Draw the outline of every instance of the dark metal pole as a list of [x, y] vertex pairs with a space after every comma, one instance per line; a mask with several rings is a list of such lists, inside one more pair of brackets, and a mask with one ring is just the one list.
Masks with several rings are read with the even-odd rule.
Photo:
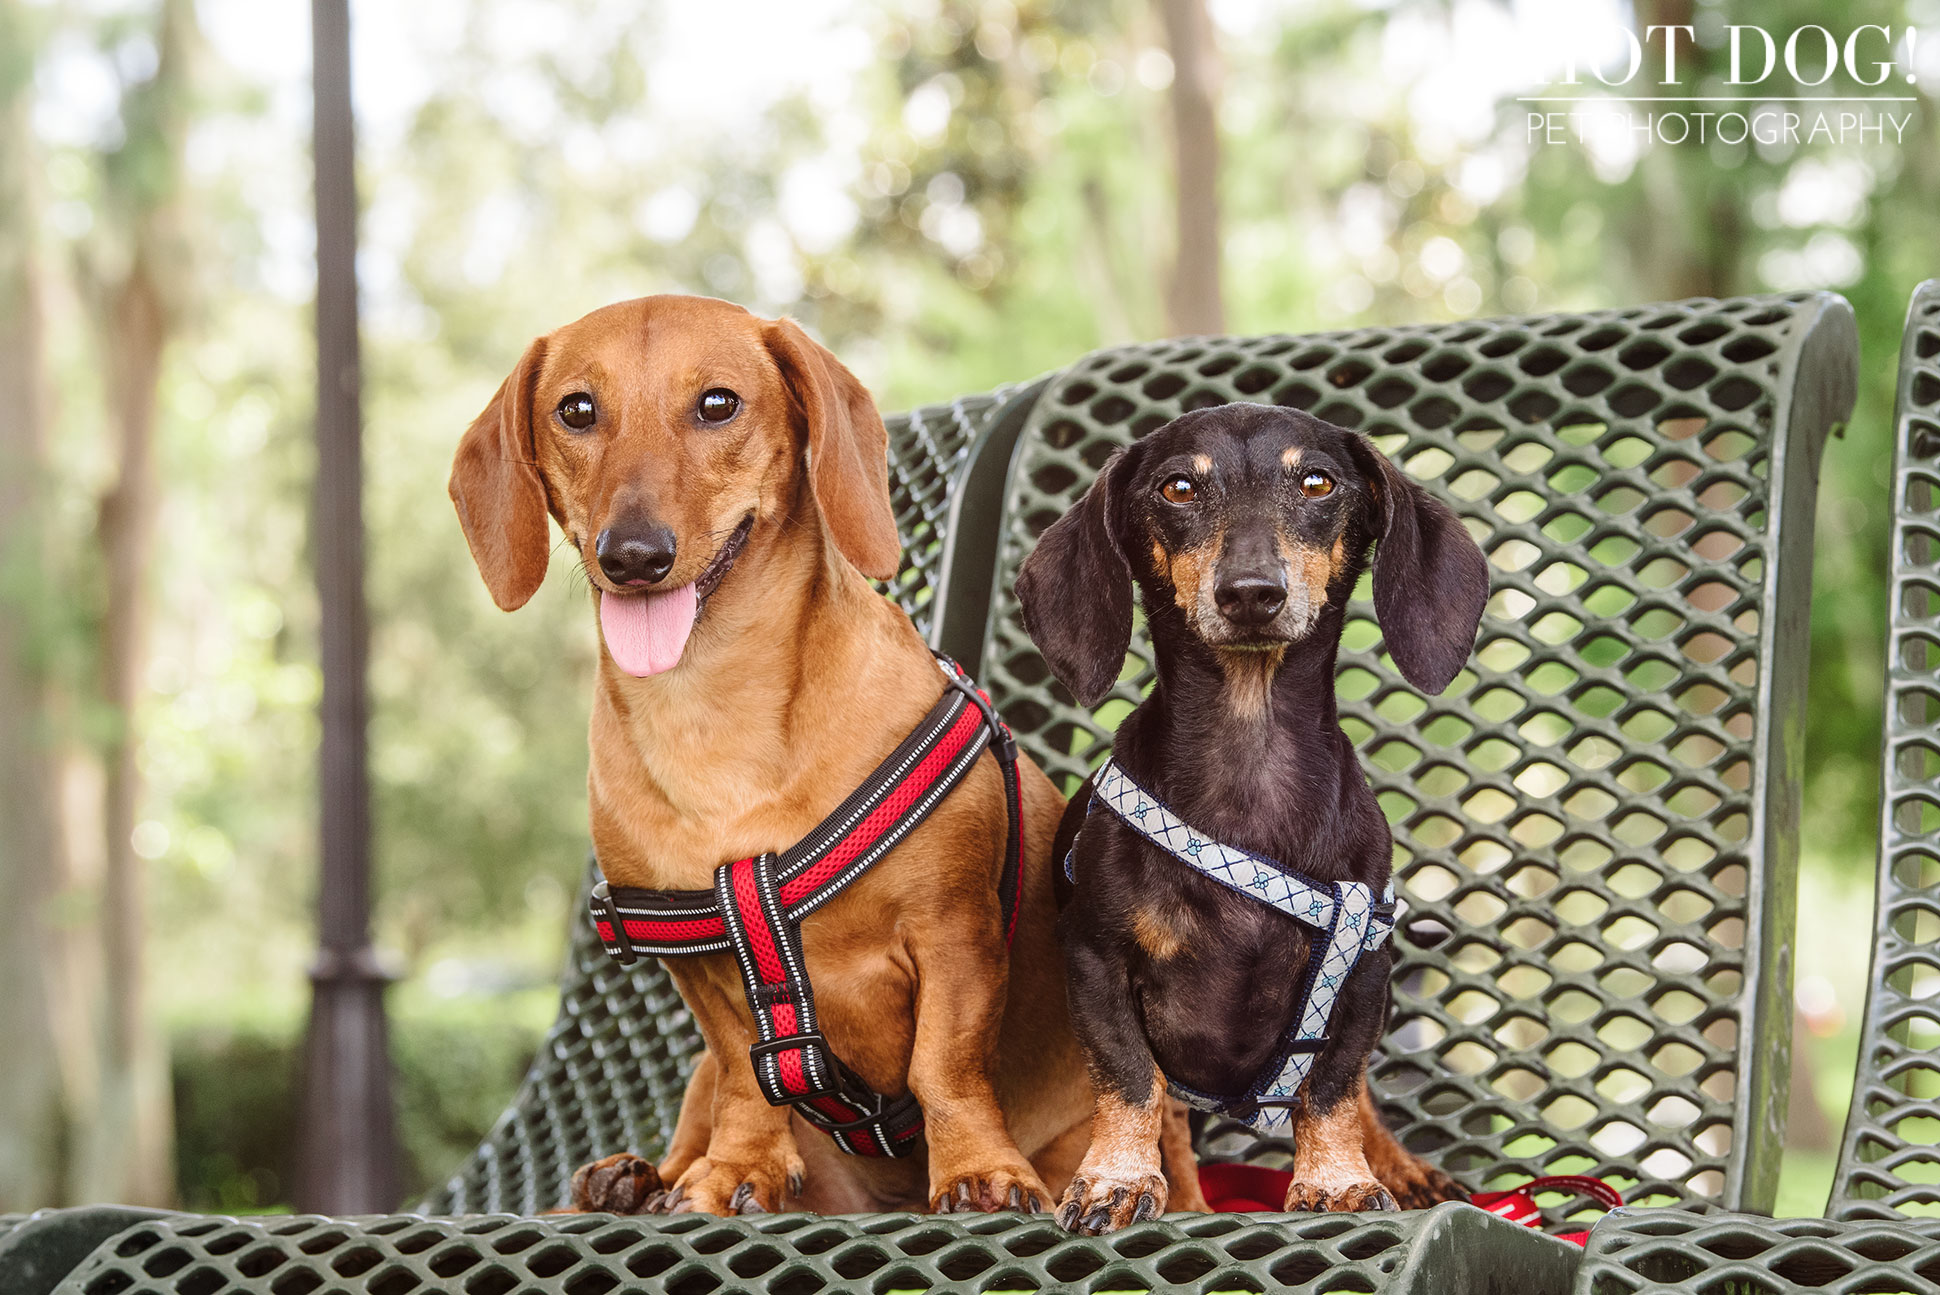
[[312, 970], [313, 1006], [308, 1029], [295, 1205], [328, 1215], [387, 1211], [397, 1205], [398, 1177], [384, 1002], [386, 981], [369, 940], [371, 817], [366, 757], [368, 624], [364, 598], [359, 347], [355, 266], [356, 210], [348, 0], [313, 0], [314, 147], [317, 242], [318, 397], [314, 529], [323, 683], [321, 715], [319, 953]]

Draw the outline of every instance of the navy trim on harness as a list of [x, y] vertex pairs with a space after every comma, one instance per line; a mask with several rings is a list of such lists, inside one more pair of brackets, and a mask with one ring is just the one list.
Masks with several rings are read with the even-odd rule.
[[[1264, 1134], [1289, 1134], [1300, 1088], [1329, 1037], [1326, 1031], [1339, 993], [1360, 957], [1384, 944], [1394, 927], [1394, 889], [1391, 879], [1379, 904], [1368, 886], [1355, 882], [1325, 882], [1310, 878], [1267, 857], [1220, 842], [1193, 829], [1111, 759], [1093, 774], [1090, 814], [1103, 807], [1156, 846], [1208, 878], [1291, 917], [1315, 931], [1292, 1027], [1243, 1095], [1229, 1097], [1199, 1092], [1169, 1079], [1173, 1093], [1196, 1107], [1239, 1118]], [[1075, 841], [1064, 862], [1067, 878], [1075, 882]]]
[[606, 951], [625, 966], [648, 954], [664, 957], [733, 952], [759, 1037], [749, 1050], [758, 1084], [770, 1104], [790, 1106], [850, 1154], [897, 1157], [911, 1154], [924, 1123], [921, 1107], [911, 1093], [891, 1098], [875, 1092], [837, 1056], [821, 1033], [803, 953], [800, 921], [850, 884], [916, 828], [991, 747], [1003, 774], [1008, 828], [998, 886], [1007, 943], [1014, 932], [1021, 888], [1021, 785], [1015, 741], [988, 701], [955, 662], [937, 653], [947, 686], [932, 710], [877, 769], [808, 835], [781, 854], [766, 853], [720, 865], [709, 891], [661, 891], [594, 884], [589, 908]]

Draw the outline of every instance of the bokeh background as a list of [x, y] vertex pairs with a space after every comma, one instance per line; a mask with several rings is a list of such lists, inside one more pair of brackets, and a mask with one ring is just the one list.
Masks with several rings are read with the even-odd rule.
[[[1940, 27], [1940, 0], [708, 0], [361, 0], [352, 6], [359, 139], [379, 941], [400, 977], [390, 997], [401, 1132], [413, 1187], [440, 1179], [508, 1099], [557, 1002], [552, 988], [584, 854], [585, 706], [594, 645], [584, 589], [559, 572], [521, 614], [498, 614], [475, 576], [444, 493], [451, 449], [531, 336], [607, 302], [652, 291], [702, 291], [807, 322], [895, 409], [1027, 377], [1102, 345], [1187, 331], [1304, 331], [1803, 288], [1835, 288], [1856, 306], [1865, 354], [1859, 409], [1827, 454], [1819, 520], [1797, 993], [1801, 1042], [1781, 1212], [1818, 1214], [1847, 1094], [1867, 957], [1877, 793], [1893, 362], [1907, 293], [1940, 266], [1940, 148], [1928, 87], [1940, 83], [1940, 34], [1916, 48], [1906, 139], [1825, 145], [1530, 145], [1520, 97], [1552, 86], [1565, 53], [1612, 58], [1612, 27], [1692, 22], [1713, 80], [1723, 24]], [[0, 0], [0, 1209], [118, 1198], [237, 1212], [287, 1206], [315, 883], [316, 611], [308, 542], [314, 377], [308, 6], [255, 0]]]

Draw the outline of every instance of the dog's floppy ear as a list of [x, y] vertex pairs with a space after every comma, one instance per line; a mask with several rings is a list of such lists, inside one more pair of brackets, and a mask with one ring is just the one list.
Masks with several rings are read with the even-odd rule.
[[1025, 627], [1054, 674], [1083, 706], [1095, 706], [1118, 680], [1130, 642], [1133, 602], [1133, 576], [1119, 536], [1117, 512], [1141, 447], [1136, 443], [1116, 451], [1082, 498], [1046, 530], [1022, 565], [1015, 586]]
[[549, 558], [546, 496], [538, 471], [532, 423], [532, 386], [544, 356], [545, 338], [534, 339], [485, 409], [475, 418], [459, 443], [448, 486], [474, 561], [497, 606], [509, 612], [523, 606], [542, 584]]
[[1456, 677], [1470, 656], [1490, 589], [1487, 565], [1481, 551], [1453, 513], [1400, 470], [1363, 436], [1350, 438], [1350, 451], [1369, 481], [1376, 503], [1374, 527], [1379, 540], [1374, 559], [1373, 589], [1376, 612], [1388, 652], [1406, 679], [1422, 691], [1439, 694]]
[[804, 413], [807, 427], [808, 468], [815, 500], [841, 553], [866, 576], [883, 581], [895, 577], [902, 554], [889, 491], [887, 432], [869, 391], [832, 353], [811, 339], [794, 321], [781, 318], [767, 327], [767, 344]]

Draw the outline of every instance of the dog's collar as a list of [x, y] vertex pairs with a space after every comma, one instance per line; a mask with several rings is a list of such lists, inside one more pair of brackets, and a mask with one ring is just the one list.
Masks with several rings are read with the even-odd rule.
[[678, 956], [733, 951], [760, 1037], [750, 1050], [758, 1083], [770, 1104], [791, 1106], [808, 1122], [829, 1133], [844, 1152], [870, 1156], [905, 1156], [913, 1150], [923, 1125], [922, 1110], [911, 1093], [892, 1098], [877, 1093], [839, 1059], [821, 1035], [799, 934], [801, 920], [849, 885], [913, 830], [967, 774], [987, 746], [994, 750], [1003, 773], [1008, 821], [1005, 855], [997, 880], [1007, 942], [1014, 933], [1021, 892], [1021, 787], [1015, 741], [987, 699], [955, 662], [937, 653], [947, 687], [921, 723], [874, 772], [807, 836], [780, 854], [768, 853], [719, 866], [710, 890], [662, 891], [594, 884], [591, 899], [592, 917], [606, 951], [624, 965], [643, 955]]
[[[1364, 954], [1379, 948], [1389, 937], [1394, 925], [1395, 893], [1391, 878], [1377, 903], [1370, 887], [1357, 882], [1321, 882], [1267, 857], [1229, 845], [1194, 829], [1110, 758], [1093, 774], [1090, 812], [1104, 808], [1158, 848], [1210, 879], [1315, 929], [1294, 1024], [1245, 1094], [1231, 1098], [1202, 1093], [1171, 1081], [1174, 1093], [1195, 1106], [1241, 1118], [1263, 1133], [1276, 1136], [1290, 1131], [1300, 1088], [1325, 1042], [1333, 1009], [1348, 975]], [[1075, 840], [1064, 864], [1067, 878], [1075, 882]]]
[[744, 547], [751, 531], [755, 514], [751, 511], [740, 522], [694, 581], [696, 600], [703, 603], [730, 570]]

